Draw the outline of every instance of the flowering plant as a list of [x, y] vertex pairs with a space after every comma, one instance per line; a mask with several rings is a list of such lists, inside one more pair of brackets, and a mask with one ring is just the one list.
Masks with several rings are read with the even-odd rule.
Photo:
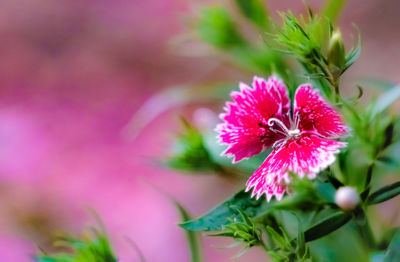
[[[342, 86], [341, 77], [357, 59], [361, 51], [360, 42], [347, 53], [340, 30], [334, 25], [341, 9], [330, 0], [318, 15], [309, 8], [306, 16], [297, 17], [290, 12], [280, 14], [283, 21], [281, 25], [268, 15], [262, 1], [256, 0], [245, 1], [237, 0], [236, 5], [241, 14], [262, 34], [263, 41], [259, 43], [250, 42], [239, 30], [236, 22], [223, 7], [208, 7], [197, 20], [195, 29], [202, 40], [216, 49], [224, 58], [246, 70], [265, 77], [254, 77], [251, 85], [240, 82], [238, 91], [230, 91], [231, 100], [226, 103], [216, 128], [218, 141], [213, 140], [214, 132], [190, 126], [190, 131], [195, 132], [201, 144], [196, 150], [189, 146], [186, 150], [176, 151], [172, 157], [181, 167], [190, 166], [186, 171], [195, 172], [211, 166], [209, 171], [224, 175], [241, 176], [247, 179], [246, 187], [221, 204], [199, 217], [179, 224], [190, 234], [194, 232], [213, 232], [211, 236], [229, 237], [244, 247], [240, 255], [250, 248], [261, 246], [273, 261], [382, 261], [396, 261], [400, 258], [394, 248], [399, 247], [397, 230], [377, 226], [371, 231], [372, 206], [393, 198], [400, 193], [400, 181], [391, 175], [400, 170], [397, 154], [400, 141], [397, 131], [400, 123], [398, 115], [390, 113], [388, 109], [400, 95], [400, 86], [395, 85], [385, 90], [380, 96], [361, 102], [365, 88], [357, 84], [358, 95], [354, 97], [343, 96], [341, 92], [351, 86]], [[226, 161], [226, 157], [233, 157], [233, 165]], [[293, 64], [292, 59], [297, 61], [300, 67]], [[183, 142], [184, 134], [177, 141]], [[208, 158], [198, 159], [199, 154]]]
[[[252, 84], [239, 83], [239, 91], [236, 85], [203, 83], [184, 89], [170, 89], [146, 105], [152, 107], [155, 103], [169, 99], [181, 105], [187, 102], [201, 102], [225, 107], [221, 110], [201, 109], [192, 117], [182, 118], [182, 132], [176, 137], [175, 146], [162, 163], [169, 168], [182, 171], [186, 174], [215, 174], [238, 185], [238, 192], [209, 211], [195, 218], [179, 203], [175, 203], [183, 221], [178, 225], [186, 231], [192, 262], [202, 262], [200, 232], [205, 232], [208, 237], [226, 237], [243, 247], [236, 256], [244, 255], [249, 249], [262, 248], [271, 261], [400, 261], [400, 230], [382, 219], [379, 204], [389, 200], [398, 209], [400, 160], [400, 119], [391, 105], [400, 97], [400, 85], [382, 85], [365, 81], [354, 87], [342, 80], [342, 76], [357, 60], [361, 52], [361, 39], [351, 49], [345, 44], [336, 22], [345, 1], [329, 0], [318, 14], [307, 8], [307, 15], [298, 16], [290, 12], [281, 13], [282, 22], [276, 20], [266, 10], [263, 0], [233, 0], [234, 8], [213, 6], [202, 9], [201, 14], [195, 17], [191, 29], [196, 41], [206, 45], [213, 59], [220, 59], [240, 72], [241, 80]], [[74, 252], [51, 255], [44, 253], [36, 257], [36, 261], [117, 261], [106, 236], [96, 231], [95, 237], [84, 239], [67, 238], [64, 242]], [[256, 41], [243, 28], [247, 28], [258, 36]], [[216, 122], [216, 113], [222, 113]], [[378, 94], [373, 89], [380, 89]]]

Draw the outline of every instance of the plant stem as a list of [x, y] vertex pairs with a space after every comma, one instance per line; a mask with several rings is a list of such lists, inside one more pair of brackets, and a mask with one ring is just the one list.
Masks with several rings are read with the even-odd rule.
[[376, 245], [374, 236], [368, 221], [368, 219], [364, 211], [361, 211], [364, 218], [362, 222], [363, 223], [355, 223], [361, 238], [370, 249], [375, 249], [375, 247]]
[[339, 83], [339, 79], [335, 79], [337, 80], [332, 80], [332, 86], [334, 87], [335, 97], [335, 103], [339, 103], [341, 97], [340, 92]]
[[[340, 97], [339, 80], [340, 76], [336, 76], [332, 73], [327, 64], [327, 61], [325, 61], [323, 56], [319, 56], [318, 53], [316, 53], [317, 57], [318, 58], [314, 59], [314, 62], [320, 69], [325, 76], [330, 85], [334, 88], [335, 98], [335, 103], [339, 103], [340, 99], [341, 95]], [[322, 63], [319, 59], [319, 57], [322, 57], [323, 62]]]
[[269, 250], [266, 244], [263, 240], [258, 241], [260, 242], [260, 246], [268, 253]]
[[373, 171], [375, 164], [375, 162], [374, 162], [370, 164], [367, 171], [366, 179], [364, 187], [364, 191], [362, 192], [361, 197], [363, 201], [368, 197], [370, 189], [370, 184], [372, 177]]

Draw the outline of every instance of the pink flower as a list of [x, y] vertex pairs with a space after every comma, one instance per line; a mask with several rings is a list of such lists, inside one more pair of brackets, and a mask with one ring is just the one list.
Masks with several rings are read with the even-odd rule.
[[223, 113], [219, 116], [224, 122], [217, 126], [218, 138], [220, 143], [229, 145], [223, 154], [233, 158], [234, 163], [259, 153], [272, 146], [273, 150], [263, 163], [254, 173], [247, 182], [247, 191], [253, 188], [252, 197], [256, 195], [257, 200], [265, 192], [268, 202], [274, 194], [277, 199], [281, 199], [286, 189], [286, 184], [290, 182], [289, 172], [295, 173], [300, 177], [314, 178], [316, 174], [330, 165], [335, 161], [335, 154], [339, 152], [339, 148], [345, 147], [347, 143], [331, 140], [347, 135], [347, 129], [338, 113], [320, 96], [318, 90], [314, 89], [308, 84], [300, 85], [295, 94], [293, 109], [293, 118], [290, 114], [290, 102], [287, 89], [283, 82], [274, 77], [270, 77], [267, 81], [254, 76], [253, 87], [240, 83], [240, 92], [234, 91], [231, 94], [234, 102], [227, 102]]

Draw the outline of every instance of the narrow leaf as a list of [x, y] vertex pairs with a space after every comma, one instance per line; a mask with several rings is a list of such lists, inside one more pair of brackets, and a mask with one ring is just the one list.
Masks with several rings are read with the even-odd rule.
[[265, 7], [263, 1], [259, 0], [236, 0], [236, 2], [240, 10], [244, 16], [256, 25], [261, 28], [265, 28], [266, 25], [268, 20], [267, 14], [265, 10]]
[[270, 238], [274, 240], [280, 247], [283, 247], [287, 245], [287, 242], [284, 237], [283, 237], [276, 231], [272, 228], [272, 227], [268, 226], [266, 228], [267, 233], [268, 233]]
[[[194, 262], [201, 262], [201, 255], [199, 242], [198, 235], [196, 232], [190, 231], [186, 231], [187, 240], [189, 245], [191, 256], [191, 261]], [[175, 201], [174, 203], [180, 214], [181, 218], [183, 221], [187, 221], [191, 219], [190, 215], [189, 214], [183, 206], [179, 203]]]
[[388, 200], [400, 194], [400, 181], [399, 181], [392, 184], [385, 186], [371, 194], [368, 199], [368, 204], [371, 205], [380, 203]]
[[304, 232], [306, 242], [315, 240], [316, 239], [320, 238], [327, 235], [343, 226], [344, 225], [349, 221], [351, 217], [349, 213], [338, 212], [324, 219], [313, 226]]
[[324, 16], [328, 17], [331, 21], [333, 24], [338, 18], [343, 8], [347, 1], [348, 0], [330, 0], [326, 2], [324, 7], [323, 8], [322, 16]]
[[357, 45], [357, 47], [352, 50], [347, 54], [346, 59], [345, 67], [343, 71], [343, 72], [347, 70], [358, 58], [361, 52], [361, 41], [359, 38], [359, 41]]
[[196, 219], [180, 224], [181, 227], [187, 230], [196, 231], [215, 231], [222, 230], [224, 226], [230, 223], [230, 219], [234, 220], [242, 219], [241, 215], [237, 210], [238, 208], [242, 210], [248, 217], [253, 218], [261, 216], [267, 213], [271, 209], [272, 204], [267, 202], [264, 197], [258, 200], [250, 197], [250, 193], [246, 193], [243, 189], [228, 200], [217, 206], [210, 211], [204, 215]]
[[400, 97], [400, 85], [397, 85], [382, 94], [379, 98], [372, 111], [370, 120], [371, 119], [372, 119], [377, 115], [385, 110], [394, 102]]
[[384, 258], [383, 262], [396, 262], [400, 261], [400, 231], [398, 231], [390, 242], [389, 247], [384, 257]]

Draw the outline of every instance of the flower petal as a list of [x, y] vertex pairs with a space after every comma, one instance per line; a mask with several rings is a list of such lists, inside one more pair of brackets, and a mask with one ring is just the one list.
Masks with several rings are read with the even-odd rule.
[[261, 78], [254, 77], [253, 86], [251, 87], [243, 83], [239, 83], [240, 91], [233, 91], [231, 94], [234, 102], [227, 102], [224, 108], [225, 112], [219, 116], [225, 122], [218, 125], [216, 129], [220, 143], [229, 145], [228, 149], [223, 153], [234, 158], [233, 163], [260, 153], [264, 149], [272, 146], [274, 142], [282, 138], [281, 134], [271, 131], [268, 125], [268, 119], [272, 117], [279, 119], [288, 124], [288, 116], [290, 109], [290, 104], [288, 96], [288, 92], [283, 82], [278, 80], [274, 77], [270, 77], [267, 81]]
[[257, 199], [265, 192], [268, 202], [274, 194], [279, 201], [285, 190], [285, 184], [290, 182], [289, 171], [295, 173], [300, 177], [306, 176], [311, 179], [315, 177], [317, 173], [329, 166], [335, 161], [335, 154], [339, 152], [339, 148], [346, 146], [346, 143], [322, 138], [315, 135], [307, 134], [303, 134], [300, 138], [288, 140], [286, 144], [273, 151], [259, 168], [255, 172], [250, 178], [247, 183], [247, 191], [254, 187], [252, 196], [256, 195]]
[[346, 135], [348, 129], [345, 125], [341, 117], [329, 104], [326, 100], [319, 95], [319, 91], [317, 89], [313, 89], [310, 85], [305, 84], [300, 86], [296, 91], [294, 105], [294, 120], [297, 116], [300, 117], [299, 129], [302, 131], [310, 131], [323, 137], [328, 138], [338, 138]]

